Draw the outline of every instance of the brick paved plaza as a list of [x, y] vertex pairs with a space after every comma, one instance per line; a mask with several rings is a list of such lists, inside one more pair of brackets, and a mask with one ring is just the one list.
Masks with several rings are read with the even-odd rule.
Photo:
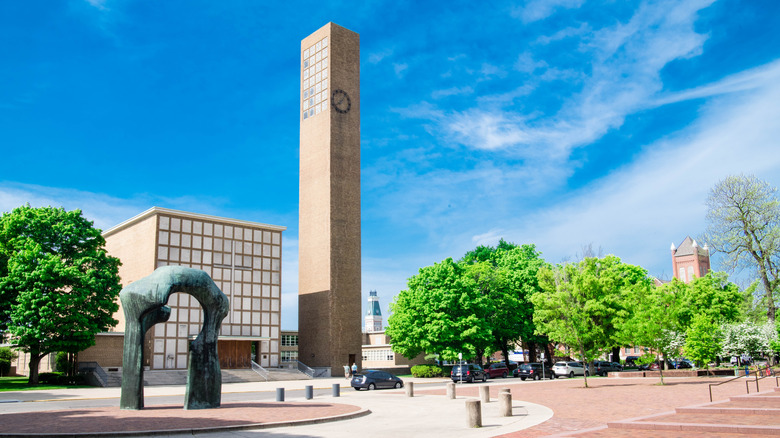
[[[141, 411], [119, 411], [116, 388], [0, 393], [0, 421], [0, 437], [15, 434], [74, 434], [137, 431], [169, 431], [214, 428], [209, 437], [230, 437], [269, 434], [327, 437], [364, 436], [367, 428], [374, 429], [373, 437], [426, 434], [460, 437], [525, 437], [558, 436], [598, 437], [657, 436], [725, 437], [740, 436], [748, 432], [755, 437], [780, 435], [780, 392], [774, 391], [775, 379], [765, 379], [760, 382], [761, 394], [755, 394], [755, 384], [751, 381], [751, 396], [745, 399], [745, 380], [741, 379], [713, 388], [713, 398], [718, 409], [687, 408], [674, 412], [675, 408], [709, 404], [708, 383], [724, 382], [725, 378], [668, 378], [662, 387], [657, 378], [592, 378], [586, 390], [582, 378], [547, 381], [524, 381], [498, 378], [488, 381], [492, 402], [483, 406], [483, 429], [466, 428], [464, 403], [467, 398], [476, 398], [483, 383], [457, 384], [457, 400], [446, 399], [445, 379], [406, 379], [416, 384], [414, 398], [408, 399], [402, 390], [359, 392], [343, 386], [341, 397], [335, 398], [322, 392], [334, 382], [345, 384], [343, 379], [225, 385], [222, 409], [183, 411], [181, 404], [152, 404], [159, 397], [179, 397], [184, 387], [148, 387], [148, 408]], [[749, 428], [737, 433], [689, 430], [629, 430], [616, 427], [633, 426], [637, 423], [652, 427], [666, 423], [742, 424]], [[513, 418], [500, 418], [497, 414], [497, 397], [500, 388], [510, 388], [513, 398]], [[300, 391], [306, 384], [321, 388], [313, 400], [304, 400]], [[272, 402], [274, 387], [287, 386], [287, 402]], [[332, 422], [289, 427], [295, 422], [313, 422], [323, 420]], [[769, 431], [748, 429], [767, 425], [774, 427]], [[250, 425], [267, 428], [256, 430], [240, 430]], [[104, 406], [85, 407], [90, 401]]]

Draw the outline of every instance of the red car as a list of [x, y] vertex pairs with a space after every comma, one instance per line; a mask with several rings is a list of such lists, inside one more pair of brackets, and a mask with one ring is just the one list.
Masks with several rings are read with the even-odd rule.
[[506, 378], [510, 372], [505, 363], [501, 362], [497, 363], [494, 363], [489, 366], [485, 370], [489, 378], [493, 378], [498, 377]]

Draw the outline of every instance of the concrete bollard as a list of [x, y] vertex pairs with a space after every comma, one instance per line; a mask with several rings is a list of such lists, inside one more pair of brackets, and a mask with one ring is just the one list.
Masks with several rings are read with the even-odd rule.
[[414, 383], [412, 382], [406, 382], [404, 386], [405, 388], [405, 392], [407, 397], [413, 397], [414, 395]]
[[488, 386], [480, 386], [479, 390], [480, 394], [481, 401], [485, 404], [490, 403], [490, 387]]
[[513, 415], [512, 410], [512, 400], [511, 393], [507, 392], [500, 392], [499, 395], [499, 415], [503, 417], [510, 417]]
[[468, 424], [469, 428], [482, 428], [481, 404], [479, 400], [475, 400], [466, 400], [466, 405]]
[[333, 384], [332, 385], [332, 396], [335, 397], [340, 397], [340, 385], [339, 383], [335, 383]]
[[284, 391], [286, 390], [283, 388], [276, 388], [276, 401], [279, 402], [284, 402], [285, 398]]
[[312, 385], [309, 385], [305, 386], [305, 397], [307, 400], [311, 400], [313, 397], [313, 387]]
[[447, 397], [450, 399], [455, 399], [456, 397], [456, 386], [455, 382], [451, 382], [447, 383]]
[[511, 393], [511, 392], [510, 388], [500, 388], [499, 390], [499, 394], [504, 393]]

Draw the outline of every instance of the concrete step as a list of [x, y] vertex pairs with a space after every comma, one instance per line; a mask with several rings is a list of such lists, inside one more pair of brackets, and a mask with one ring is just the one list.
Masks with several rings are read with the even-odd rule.
[[269, 374], [269, 381], [277, 381], [300, 380], [311, 380], [312, 378], [306, 374], [301, 372], [296, 369], [282, 368], [269, 368], [265, 370], [267, 370]]

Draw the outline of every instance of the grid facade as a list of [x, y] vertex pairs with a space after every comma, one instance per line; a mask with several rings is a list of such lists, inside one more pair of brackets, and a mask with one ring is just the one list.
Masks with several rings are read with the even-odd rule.
[[[230, 311], [221, 324], [219, 349], [221, 366], [229, 368], [242, 368], [250, 366], [251, 343], [255, 344], [257, 361], [261, 366], [278, 366], [280, 359], [280, 337], [282, 232], [284, 227], [235, 220], [159, 208], [155, 207], [103, 233], [110, 253], [121, 260], [120, 274], [123, 286], [151, 274], [155, 268], [168, 265], [191, 267], [206, 272], [229, 300]], [[191, 295], [184, 293], [173, 293], [166, 304], [172, 309], [168, 322], [155, 324], [146, 337], [147, 365], [152, 369], [187, 369], [189, 341], [201, 331], [204, 317], [200, 303]]]
[[[190, 267], [202, 270], [209, 274], [230, 301], [230, 312], [222, 323], [220, 336], [266, 338], [269, 342], [261, 342], [261, 353], [267, 355], [268, 363], [264, 366], [277, 366], [279, 359], [280, 314], [281, 302], [281, 232], [167, 215], [158, 215], [157, 267], [175, 265]], [[197, 300], [188, 294], [176, 293], [171, 296], [168, 303], [172, 310], [169, 322], [154, 326], [153, 368], [187, 368], [188, 338], [201, 330], [203, 312]]]

